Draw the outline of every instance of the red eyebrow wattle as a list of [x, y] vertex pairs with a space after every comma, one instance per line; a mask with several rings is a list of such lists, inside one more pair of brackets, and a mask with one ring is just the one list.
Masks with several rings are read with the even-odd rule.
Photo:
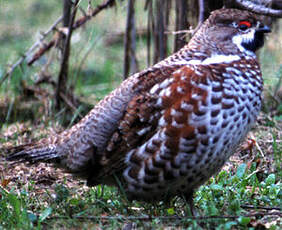
[[251, 27], [251, 23], [248, 21], [242, 21], [238, 24], [241, 25], [246, 25], [247, 27]]

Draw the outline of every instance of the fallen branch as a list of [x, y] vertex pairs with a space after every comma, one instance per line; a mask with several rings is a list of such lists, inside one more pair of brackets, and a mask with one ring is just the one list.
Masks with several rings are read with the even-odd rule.
[[42, 55], [56, 44], [56, 40], [55, 39], [46, 44], [44, 42], [43, 44], [39, 50], [37, 50], [39, 51], [35, 53], [30, 61], [29, 60], [27, 64], [30, 66], [31, 65], [42, 56]]
[[100, 12], [106, 8], [113, 6], [115, 4], [115, 0], [108, 0], [103, 3], [97, 6], [94, 10], [90, 9], [90, 12], [86, 15], [85, 15], [79, 19], [74, 23], [73, 28], [74, 30], [85, 24], [86, 22], [95, 16]]
[[267, 16], [278, 17], [282, 18], [282, 10], [278, 9], [272, 9], [268, 7], [262, 5], [258, 5], [252, 2], [253, 1], [245, 0], [235, 0], [236, 4], [246, 10], [247, 10], [251, 11], [255, 13], [259, 13]]
[[[40, 39], [35, 42], [22, 56], [17, 62], [12, 65], [10, 69], [6, 72], [2, 79], [0, 79], [0, 85], [14, 72], [15, 68], [22, 64], [26, 57], [30, 56], [32, 51], [38, 47], [49, 33], [54, 30], [57, 25], [62, 21], [62, 16], [60, 16], [44, 33], [41, 33], [41, 35]], [[42, 53], [37, 59], [44, 54]], [[53, 46], [54, 44], [50, 45]], [[49, 49], [52, 47], [48, 48]]]
[[267, 16], [282, 18], [282, 10], [281, 8], [277, 9], [274, 9], [266, 6], [273, 2], [278, 7], [280, 7], [279, 0], [278, 1], [262, 0], [258, 1], [244, 0], [226, 0], [225, 3], [226, 6], [230, 7], [239, 8], [250, 11], [254, 13], [261, 14]]
[[[41, 38], [32, 45], [22, 56], [15, 64], [13, 64], [0, 80], [0, 85], [14, 72], [15, 68], [22, 64], [26, 57], [31, 56], [31, 52], [38, 47], [49, 33], [55, 29], [58, 24], [62, 21], [63, 16], [60, 16], [50, 27], [46, 32], [42, 33], [42, 34]], [[106, 8], [109, 7], [113, 6], [115, 2], [115, 0], [108, 0], [103, 3], [99, 5], [94, 9], [92, 11], [92, 8], [88, 14], [83, 16], [76, 21], [74, 22], [72, 30], [73, 29], [74, 30], [85, 24], [86, 22], [95, 16], [100, 12]], [[26, 64], [31, 65], [36, 61], [55, 45], [57, 40], [57, 36], [55, 36], [50, 42], [44, 45], [33, 55], [31, 59], [31, 60]]]
[[[102, 4], [97, 6], [95, 9], [91, 9], [89, 10], [90, 12], [86, 14], [85, 14], [80, 18], [78, 19], [73, 23], [72, 30], [75, 30], [83, 25], [88, 21], [91, 19], [104, 9], [113, 5], [115, 1], [116, 0], [108, 0]], [[28, 65], [31, 65], [42, 56], [46, 52], [53, 46], [56, 44], [56, 38], [54, 38], [44, 47], [43, 47], [34, 54], [33, 57], [29, 63], [28, 61]]]

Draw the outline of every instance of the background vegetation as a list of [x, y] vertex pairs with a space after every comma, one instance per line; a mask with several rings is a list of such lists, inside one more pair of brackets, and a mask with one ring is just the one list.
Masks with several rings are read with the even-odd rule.
[[[264, 106], [256, 127], [251, 134], [252, 141], [244, 143], [219, 174], [211, 179], [196, 192], [194, 200], [201, 218], [189, 218], [189, 208], [182, 198], [176, 198], [167, 204], [161, 202], [155, 205], [138, 202], [130, 202], [115, 188], [104, 186], [98, 186], [94, 188], [87, 188], [84, 183], [45, 164], [28, 167], [24, 164], [14, 165], [6, 163], [4, 151], [0, 151], [0, 229], [64, 228], [121, 228], [130, 229], [135, 226], [142, 228], [153, 228], [160, 229], [170, 227], [198, 229], [200, 223], [204, 229], [281, 229], [281, 151], [282, 107], [281, 103], [282, 93], [281, 85], [282, 65], [282, 32], [278, 22], [274, 26], [274, 32], [269, 35], [265, 46], [259, 53], [265, 83]], [[0, 85], [0, 148], [29, 142], [62, 130], [79, 120], [91, 107], [119, 84], [123, 78], [124, 54], [123, 39], [126, 23], [127, 1], [117, 1], [116, 6], [106, 9], [82, 27], [74, 31], [71, 42], [71, 53], [69, 61], [69, 76], [68, 87], [75, 99], [55, 110], [54, 83], [60, 70], [61, 51], [59, 47], [50, 51], [31, 66], [24, 62]], [[45, 1], [25, 0], [20, 3], [14, 0], [0, 0], [0, 83], [8, 69], [12, 66], [54, 21], [62, 12], [62, 2], [54, 0]], [[147, 66], [146, 44], [148, 38], [144, 32], [147, 26], [147, 13], [144, 9], [145, 1], [135, 1], [135, 12], [137, 37], [136, 44], [136, 55], [140, 71]], [[168, 54], [173, 53], [175, 36], [170, 32], [175, 30], [175, 20], [171, 19], [168, 29]], [[81, 9], [87, 9], [88, 1], [80, 1]], [[48, 39], [54, 38], [59, 33], [53, 32], [48, 35]], [[93, 1], [93, 9], [103, 1]], [[83, 12], [79, 11], [77, 16], [83, 16]], [[44, 79], [44, 83], [40, 83], [40, 79]], [[189, 39], [189, 36], [180, 37]]]

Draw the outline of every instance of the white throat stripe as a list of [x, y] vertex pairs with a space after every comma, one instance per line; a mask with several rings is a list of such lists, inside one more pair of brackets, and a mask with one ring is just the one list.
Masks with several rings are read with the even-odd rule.
[[204, 60], [203, 60], [202, 64], [205, 65], [214, 64], [227, 63], [231, 63], [231, 62], [239, 60], [241, 58], [237, 55], [212, 55], [212, 56]]
[[204, 65], [217, 64], [226, 63], [226, 64], [230, 63], [234, 61], [237, 61], [241, 58], [237, 55], [212, 55], [212, 56], [205, 59], [203, 61], [195, 59], [187, 61], [185, 60], [180, 60], [173, 63], [173, 64], [186, 65]]
[[233, 37], [232, 42], [238, 47], [240, 51], [246, 53], [248, 55], [253, 56], [255, 55], [254, 52], [247, 50], [242, 46], [242, 43], [245, 42], [247, 43], [253, 40], [254, 40], [255, 32], [254, 28], [253, 31], [252, 29], [249, 33], [242, 35], [238, 35]]

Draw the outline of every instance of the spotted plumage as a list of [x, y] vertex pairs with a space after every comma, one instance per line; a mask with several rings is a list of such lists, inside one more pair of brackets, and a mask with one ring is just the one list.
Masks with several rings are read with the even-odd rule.
[[78, 124], [56, 136], [52, 136], [35, 143], [14, 148], [8, 160], [24, 160], [32, 162], [45, 161], [54, 161], [72, 173], [78, 174], [87, 179], [88, 186], [94, 186], [98, 184], [122, 185], [125, 192], [129, 198], [150, 201], [170, 198], [176, 195], [183, 195], [190, 199], [194, 190], [221, 169], [223, 165], [246, 135], [255, 121], [261, 107], [261, 96], [263, 84], [259, 64], [254, 52], [263, 45], [264, 33], [270, 32], [269, 28], [262, 23], [257, 16], [249, 12], [232, 9], [222, 9], [213, 12], [192, 38], [190, 42], [179, 51], [166, 59], [147, 69], [128, 78], [115, 90], [96, 105]]

